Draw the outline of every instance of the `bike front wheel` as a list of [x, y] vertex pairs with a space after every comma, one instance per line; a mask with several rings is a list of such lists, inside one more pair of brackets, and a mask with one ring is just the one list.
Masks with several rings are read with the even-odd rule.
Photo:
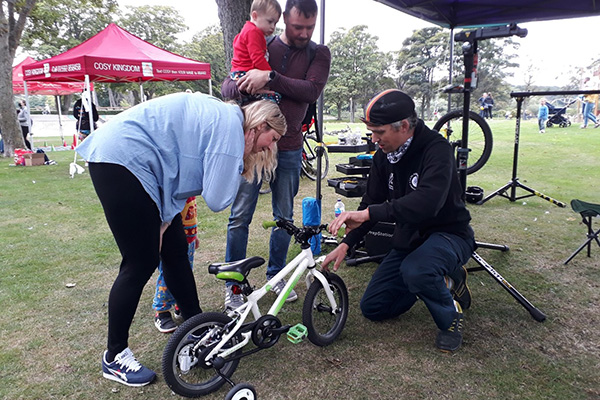
[[[172, 391], [182, 396], [189, 397], [200, 397], [218, 390], [226, 381], [209, 363], [205, 362], [205, 358], [212, 347], [219, 343], [222, 338], [226, 333], [224, 327], [232, 320], [226, 314], [213, 312], [198, 314], [184, 322], [172, 335], [165, 348], [162, 360], [162, 370], [165, 381]], [[239, 364], [239, 359], [228, 361], [226, 360], [220, 372], [229, 379]], [[223, 348], [229, 348], [240, 341], [235, 335]], [[242, 349], [238, 349], [232, 356], [238, 355]]]
[[[318, 175], [317, 166], [317, 150], [319, 143], [315, 135], [306, 135], [304, 139], [301, 170], [309, 179], [315, 181]], [[323, 147], [323, 153], [321, 165], [322, 169], [321, 174], [321, 179], [324, 179], [328, 173], [329, 167], [328, 153], [324, 145]]]
[[[468, 138], [468, 147], [471, 151], [469, 152], [466, 173], [473, 174], [483, 167], [489, 159], [492, 151], [493, 143], [493, 139], [491, 130], [485, 119], [480, 116], [473, 111], [469, 111]], [[463, 110], [454, 110], [443, 116], [436, 123], [433, 128], [445, 137], [452, 145], [455, 152], [455, 158], [457, 158], [456, 149], [462, 146]]]
[[303, 323], [308, 328], [308, 338], [314, 344], [320, 346], [326, 346], [332, 343], [341, 333], [345, 325], [347, 318], [349, 305], [347, 289], [343, 281], [339, 276], [331, 273], [325, 275], [329, 283], [329, 287], [337, 304], [337, 309], [332, 309], [331, 305], [321, 282], [317, 278], [312, 282], [306, 294], [304, 302], [302, 315]]

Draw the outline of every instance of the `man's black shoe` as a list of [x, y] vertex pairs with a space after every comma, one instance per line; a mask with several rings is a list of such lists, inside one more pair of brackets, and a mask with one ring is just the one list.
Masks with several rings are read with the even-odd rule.
[[457, 269], [456, 273], [450, 276], [454, 283], [451, 289], [451, 293], [453, 297], [460, 305], [463, 311], [470, 308], [471, 302], [471, 293], [469, 288], [467, 284], [467, 278], [468, 274], [466, 269], [463, 265], [461, 268]]
[[453, 352], [459, 349], [462, 343], [462, 335], [463, 325], [464, 321], [462, 313], [458, 312], [450, 327], [446, 330], [440, 330], [436, 339], [436, 345], [439, 350], [446, 352]]

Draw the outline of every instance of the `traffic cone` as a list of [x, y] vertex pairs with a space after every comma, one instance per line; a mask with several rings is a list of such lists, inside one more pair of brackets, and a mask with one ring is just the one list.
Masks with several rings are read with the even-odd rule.
[[74, 150], [77, 145], [77, 138], [75, 134], [73, 136], [73, 142], [71, 146], [71, 150]]

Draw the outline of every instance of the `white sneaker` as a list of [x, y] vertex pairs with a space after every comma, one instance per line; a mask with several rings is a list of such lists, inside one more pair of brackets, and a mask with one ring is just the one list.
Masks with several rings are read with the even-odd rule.
[[235, 310], [241, 306], [245, 303], [245, 299], [243, 294], [234, 294], [230, 286], [226, 286], [225, 301], [224, 305], [226, 310]]
[[[270, 289], [278, 295], [279, 295], [284, 288], [287, 282], [283, 279], [280, 281]], [[296, 293], [292, 288], [286, 300], [286, 302], [291, 302], [295, 301], [299, 298], [298, 297]]]
[[155, 379], [156, 375], [153, 371], [145, 367], [138, 362], [129, 348], [127, 348], [116, 355], [114, 361], [109, 364], [106, 359], [107, 351], [105, 351], [102, 360], [102, 366], [103, 376], [106, 378], [123, 384], [129, 386], [137, 387], [146, 385], [150, 383]]

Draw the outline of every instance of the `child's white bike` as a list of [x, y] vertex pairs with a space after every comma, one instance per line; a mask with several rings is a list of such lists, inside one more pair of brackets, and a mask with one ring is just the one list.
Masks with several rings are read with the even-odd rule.
[[[177, 394], [188, 397], [199, 397], [216, 391], [226, 382], [233, 386], [225, 399], [256, 399], [256, 391], [250, 384], [242, 383], [235, 385], [231, 378], [241, 358], [275, 345], [283, 333], [292, 343], [297, 343], [307, 336], [310, 341], [319, 346], [330, 345], [342, 332], [348, 315], [348, 292], [343, 280], [333, 273], [318, 270], [308, 239], [326, 229], [326, 225], [299, 228], [288, 221], [270, 221], [262, 224], [266, 228], [285, 229], [301, 245], [301, 252], [282, 270], [259, 289], [254, 289], [247, 280], [250, 271], [266, 261], [260, 257], [253, 257], [235, 262], [210, 264], [208, 271], [220, 279], [233, 283], [232, 289], [235, 294], [244, 294], [248, 300], [243, 305], [226, 313], [209, 312], [199, 314], [184, 322], [171, 336], [164, 351], [162, 363], [163, 376], [169, 387]], [[277, 316], [289, 294], [308, 268], [306, 279], [307, 289], [302, 312], [302, 324], [293, 325], [282, 325]], [[258, 302], [280, 281], [291, 274], [285, 286], [264, 316], [260, 313]], [[254, 320], [246, 321], [251, 313]], [[242, 350], [251, 343], [251, 348]]]

